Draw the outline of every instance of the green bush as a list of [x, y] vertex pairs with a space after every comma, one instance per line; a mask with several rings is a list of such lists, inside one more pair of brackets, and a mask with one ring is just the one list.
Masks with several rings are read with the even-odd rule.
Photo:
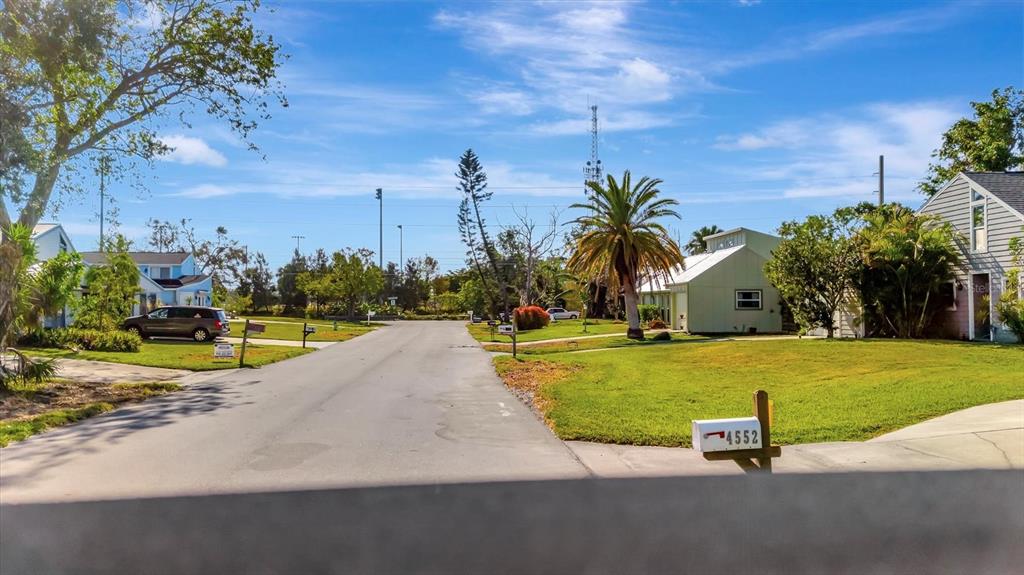
[[124, 352], [139, 352], [142, 340], [138, 335], [120, 331], [104, 331], [92, 329], [72, 328], [57, 328], [31, 334], [21, 339], [19, 344], [29, 346], [55, 348], [74, 348], [93, 351]]
[[1019, 343], [1024, 343], [1024, 300], [1017, 297], [1018, 288], [1020, 280], [1020, 270], [1011, 270], [1007, 288], [1002, 294], [995, 307], [997, 314], [1002, 321], [1017, 338]]
[[542, 328], [547, 326], [550, 322], [550, 315], [543, 309], [537, 306], [525, 306], [514, 309], [514, 315], [517, 330], [523, 331]]
[[656, 319], [661, 319], [660, 307], [655, 304], [643, 304], [638, 306], [639, 315], [642, 322], [650, 322]]

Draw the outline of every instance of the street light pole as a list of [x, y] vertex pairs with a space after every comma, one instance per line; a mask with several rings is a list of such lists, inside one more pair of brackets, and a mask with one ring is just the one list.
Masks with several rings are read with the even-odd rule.
[[403, 227], [400, 223], [397, 227], [400, 232], [400, 255], [399, 268], [404, 278], [404, 236]]
[[383, 272], [383, 229], [382, 225], [383, 219], [383, 209], [382, 188], [376, 188], [376, 198], [379, 202], [379, 267]]

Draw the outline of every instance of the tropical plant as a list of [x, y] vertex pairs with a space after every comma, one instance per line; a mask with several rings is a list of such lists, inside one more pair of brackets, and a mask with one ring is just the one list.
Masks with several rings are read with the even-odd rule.
[[944, 133], [941, 147], [933, 152], [932, 157], [938, 161], [929, 165], [927, 178], [917, 187], [928, 196], [932, 196], [961, 171], [1003, 171], [1024, 165], [1024, 91], [1008, 87], [1001, 91], [993, 90], [991, 102], [970, 102], [974, 112], [974, 119], [962, 118], [956, 122]]
[[882, 334], [905, 338], [916, 338], [924, 335], [935, 313], [941, 309], [939, 293], [942, 285], [954, 278], [956, 269], [960, 266], [960, 253], [956, 245], [958, 236], [951, 225], [937, 216], [917, 214], [905, 207], [893, 206], [863, 215], [864, 224], [855, 236], [864, 267], [856, 281], [863, 301], [869, 325], [876, 325]]
[[513, 313], [516, 329], [524, 331], [536, 329], [540, 329], [549, 325], [551, 319], [549, 314], [543, 309], [537, 306], [522, 306], [515, 309]]
[[1021, 283], [1024, 279], [1021, 274], [1024, 269], [1024, 235], [1011, 238], [1009, 246], [1013, 259], [1014, 268], [1008, 271], [1006, 287], [996, 304], [996, 311], [1000, 319], [1017, 338], [1018, 342], [1024, 343], [1024, 297], [1020, 297], [1023, 292]]
[[0, 357], [8, 349], [24, 326], [25, 320], [31, 306], [30, 298], [32, 279], [29, 269], [35, 262], [37, 248], [31, 237], [32, 228], [21, 224], [14, 224], [0, 229], [0, 281]]
[[675, 199], [659, 197], [661, 180], [643, 177], [634, 186], [628, 169], [619, 183], [611, 174], [604, 183], [593, 181], [587, 183], [590, 192], [587, 203], [575, 204], [571, 208], [586, 210], [575, 221], [582, 229], [567, 265], [579, 275], [586, 277], [605, 276], [616, 281], [623, 291], [628, 328], [627, 337], [642, 340], [643, 334], [638, 309], [637, 281], [641, 273], [668, 273], [672, 268], [684, 265], [680, 248], [658, 219], [668, 217], [680, 218], [672, 207], [679, 204]]
[[104, 243], [105, 263], [91, 266], [85, 275], [86, 279], [87, 293], [83, 296], [75, 326], [108, 331], [116, 329], [124, 319], [130, 315], [139, 290], [139, 270], [129, 253], [132, 244], [123, 236], [118, 235]]
[[840, 217], [814, 215], [801, 222], [790, 221], [782, 224], [779, 229], [781, 240], [764, 269], [766, 277], [777, 289], [803, 331], [823, 326], [829, 339], [834, 336], [836, 311], [852, 296], [853, 282], [860, 269], [860, 262], [856, 246]]
[[704, 238], [724, 231], [716, 225], [711, 226], [704, 226], [692, 232], [690, 241], [685, 246], [686, 251], [691, 255], [705, 253], [707, 250], [707, 245]]
[[31, 322], [36, 329], [42, 329], [42, 320], [47, 317], [53, 317], [63, 312], [66, 307], [73, 307], [77, 300], [77, 294], [81, 287], [85, 267], [78, 253], [62, 252], [52, 258], [41, 263], [35, 273], [30, 297], [31, 309]]

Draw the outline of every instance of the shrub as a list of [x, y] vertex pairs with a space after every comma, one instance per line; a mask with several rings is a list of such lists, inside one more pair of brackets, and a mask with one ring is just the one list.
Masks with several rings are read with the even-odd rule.
[[656, 333], [651, 339], [655, 341], [667, 341], [671, 340], [671, 334], [666, 331]]
[[550, 322], [550, 316], [545, 310], [537, 306], [525, 306], [514, 309], [514, 315], [517, 329], [523, 331], [542, 328], [547, 326]]
[[78, 348], [83, 350], [117, 352], [138, 352], [141, 345], [141, 338], [135, 334], [119, 331], [104, 331], [92, 329], [72, 328], [61, 328], [46, 330], [28, 335], [20, 340], [21, 345], [55, 348]]
[[648, 322], [648, 329], [667, 329], [667, 324], [663, 320], [659, 319], [653, 319]]
[[660, 318], [660, 307], [655, 304], [643, 304], [638, 306], [638, 309], [641, 321], [645, 322], [649, 322]]
[[1011, 270], [1007, 288], [1002, 294], [996, 305], [997, 314], [1010, 331], [1017, 337], [1018, 342], [1024, 343], [1024, 299], [1018, 298], [1019, 283], [1021, 279], [1020, 270]]

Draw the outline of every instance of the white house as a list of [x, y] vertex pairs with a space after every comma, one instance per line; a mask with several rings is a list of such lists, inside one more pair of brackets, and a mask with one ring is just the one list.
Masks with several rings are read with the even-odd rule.
[[[36, 260], [40, 263], [51, 259], [60, 253], [68, 252], [72, 254], [76, 251], [69, 236], [60, 224], [54, 223], [40, 223], [34, 226], [31, 237], [37, 248]], [[60, 315], [53, 317], [46, 317], [43, 321], [45, 327], [65, 327], [71, 323], [73, 319], [71, 309], [65, 308]]]
[[666, 278], [655, 278], [641, 287], [641, 303], [657, 304], [673, 329], [679, 329], [694, 333], [774, 333], [782, 331], [782, 312], [780, 295], [764, 275], [764, 265], [771, 256], [771, 250], [779, 244], [778, 237], [745, 228], [738, 228], [705, 237], [708, 252], [685, 257], [685, 269], [676, 269]]

